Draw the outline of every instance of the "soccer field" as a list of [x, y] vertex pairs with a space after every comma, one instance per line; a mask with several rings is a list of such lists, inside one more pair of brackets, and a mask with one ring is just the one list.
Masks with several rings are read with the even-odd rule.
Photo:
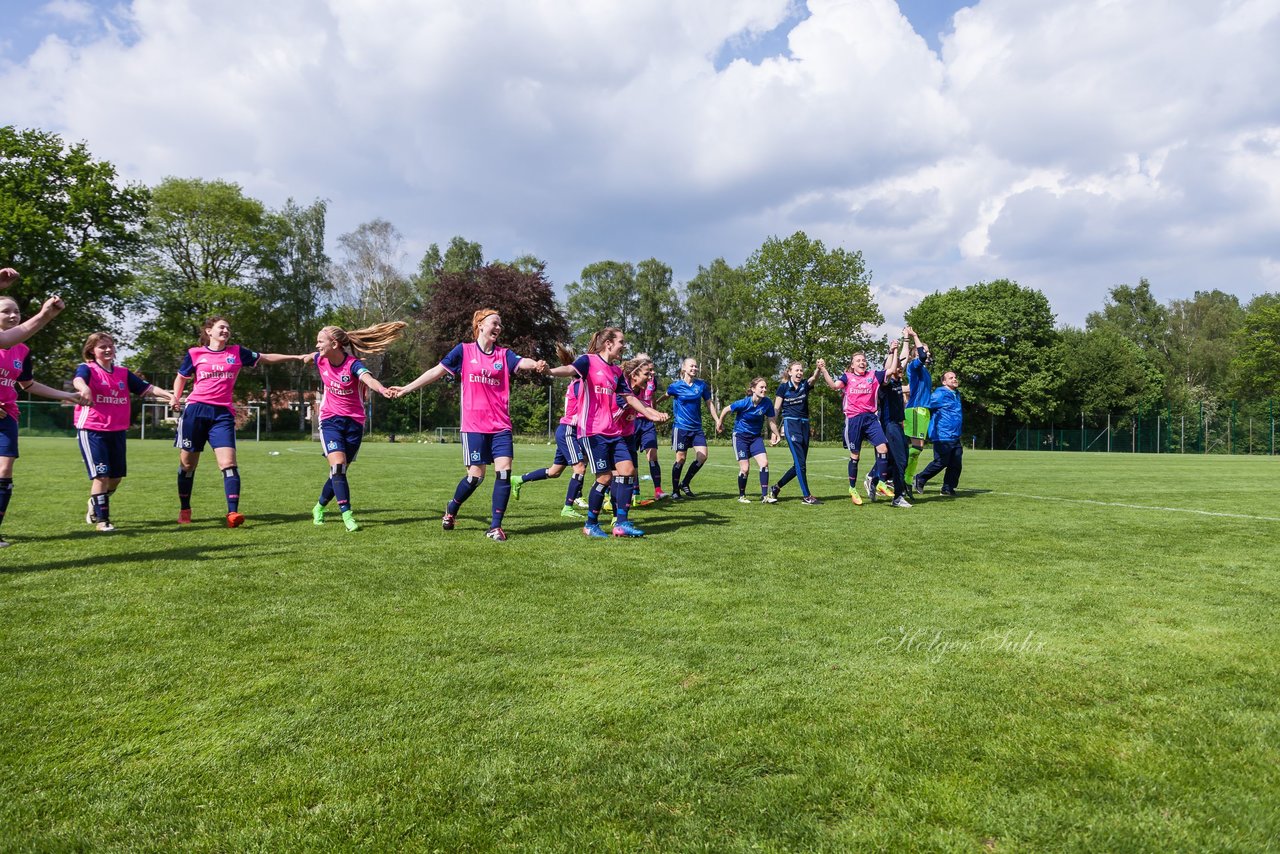
[[[815, 449], [810, 473], [823, 507], [803, 507], [793, 483], [776, 506], [736, 503], [736, 464], [722, 446], [694, 483], [699, 499], [637, 509], [645, 540], [588, 541], [558, 512], [566, 480], [529, 484], [507, 514], [508, 543], [485, 540], [492, 473], [447, 533], [438, 518], [461, 473], [459, 445], [366, 445], [349, 475], [362, 532], [312, 524], [309, 511], [328, 470], [315, 444], [241, 444], [245, 528], [223, 528], [221, 482], [210, 454], [195, 477], [193, 526], [177, 528], [176, 451], [162, 442], [130, 443], [130, 474], [111, 504], [118, 532], [100, 535], [83, 522], [88, 484], [73, 439], [24, 439], [0, 559], [0, 713], [0, 849], [267, 850], [351, 848], [586, 850], [1265, 850], [1280, 840], [1280, 608], [1278, 459], [967, 451], [959, 498], [938, 497], [939, 477], [912, 510], [848, 503], [842, 451]], [[550, 463], [552, 447], [519, 445], [516, 472]], [[771, 449], [774, 479], [786, 469], [786, 450]]]

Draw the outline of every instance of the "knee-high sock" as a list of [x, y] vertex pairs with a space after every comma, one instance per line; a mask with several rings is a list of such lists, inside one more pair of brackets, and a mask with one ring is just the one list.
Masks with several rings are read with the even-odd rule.
[[745, 495], [745, 490], [748, 477], [747, 472], [740, 472], [738, 476], [738, 488], [740, 497]]
[[179, 467], [177, 479], [178, 496], [180, 501], [180, 509], [187, 510], [191, 510], [191, 496], [194, 477], [194, 469], [187, 473]]
[[497, 478], [494, 485], [492, 501], [491, 528], [496, 528], [501, 526], [504, 515], [508, 505], [511, 493], [511, 471], [497, 471]]
[[767, 496], [769, 485], [769, 469], [767, 465], [759, 468], [759, 478], [762, 496], [762, 497]]
[[583, 486], [583, 474], [573, 473], [570, 478], [564, 502], [565, 506], [571, 506], [581, 494]]
[[547, 469], [543, 468], [536, 469], [526, 474], [521, 476], [522, 482], [532, 482], [542, 480], [548, 478]]
[[922, 452], [922, 448], [911, 445], [908, 450], [908, 460], [904, 474], [904, 478], [909, 484], [914, 477], [917, 470], [918, 460]]
[[655, 491], [661, 490], [662, 486], [661, 481], [662, 479], [660, 462], [655, 461], [649, 462], [650, 475]]
[[109, 522], [109, 504], [110, 492], [92, 495], [91, 498], [95, 518], [101, 522]]
[[349, 485], [345, 470], [331, 475], [332, 490], [337, 499], [339, 510], [344, 513], [350, 510], [351, 503], [350, 498]]
[[335, 492], [331, 478], [326, 480], [318, 499], [318, 504], [323, 507], [327, 505], [335, 496]]
[[638, 479], [634, 476], [615, 477], [613, 482], [617, 486], [613, 497], [615, 518], [617, 522], [622, 522], [627, 520]]
[[609, 486], [596, 481], [591, 488], [588, 497], [588, 502], [587, 525], [597, 525], [599, 520], [599, 515], [603, 505], [605, 493]]
[[695, 459], [694, 463], [690, 466], [688, 471], [685, 474], [682, 482], [682, 486], [687, 487], [704, 464], [703, 460]]
[[238, 472], [238, 468], [233, 466], [223, 470], [224, 482], [224, 491], [226, 498], [228, 514], [238, 512], [238, 501], [240, 496], [241, 486], [241, 480]]
[[850, 458], [848, 465], [848, 472], [849, 486], [851, 490], [856, 489], [857, 483], [858, 463], [857, 459]]
[[0, 523], [2, 523], [13, 493], [13, 480], [10, 478], [0, 478]]
[[673, 490], [678, 490], [681, 486], [681, 476], [684, 463], [678, 461], [673, 464], [672, 471], [672, 481], [671, 481]]
[[479, 486], [483, 479], [482, 477], [475, 477], [468, 474], [457, 484], [454, 497], [447, 503], [446, 512], [450, 515], [456, 515], [459, 511], [461, 506]]

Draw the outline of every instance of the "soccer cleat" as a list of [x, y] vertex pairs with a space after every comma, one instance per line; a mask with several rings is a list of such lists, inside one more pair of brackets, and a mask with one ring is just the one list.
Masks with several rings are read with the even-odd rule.
[[228, 528], [235, 528], [244, 524], [245, 520], [245, 516], [238, 512], [229, 512], [226, 517], [226, 523]]
[[893, 490], [884, 482], [882, 481], [876, 484], [876, 492], [879, 497], [889, 498], [893, 498]]
[[805, 496], [802, 500], [802, 504], [807, 505], [813, 506], [817, 505], [821, 505], [823, 502], [814, 496], [810, 495], [811, 496]]
[[679, 501], [683, 499], [682, 495], [679, 488], [676, 488], [673, 492], [669, 493], [669, 497], [675, 501]]
[[780, 487], [776, 485], [771, 487], [770, 492], [771, 497], [776, 501], [779, 497], [780, 493]]
[[778, 503], [778, 499], [772, 495], [769, 495], [762, 497], [761, 502], [763, 504], [774, 504]]
[[318, 503], [312, 508], [313, 524], [316, 525], [323, 525], [324, 523], [325, 507]]
[[589, 503], [586, 498], [579, 497], [573, 501], [574, 506], [580, 508], [589, 508]]
[[493, 541], [504, 542], [507, 540], [507, 536], [501, 527], [493, 527], [486, 532], [485, 536]]
[[909, 508], [913, 505], [903, 496], [899, 496], [893, 499], [891, 506], [899, 508]]
[[940, 496], [951, 497], [956, 497], [956, 490], [944, 487], [940, 491]]
[[115, 526], [109, 521], [96, 522], [96, 530], [100, 532], [111, 532], [116, 530]]
[[578, 512], [571, 505], [565, 505], [562, 509], [560, 515], [565, 518], [582, 519], [586, 519], [585, 515]]
[[9, 542], [0, 537], [0, 548], [5, 548], [11, 545]]
[[660, 501], [668, 498], [671, 496], [669, 494], [658, 488], [655, 488], [654, 501]]
[[681, 491], [686, 498], [694, 498], [697, 496], [695, 494], [688, 485], [681, 486]]
[[512, 496], [515, 500], [519, 500], [522, 485], [524, 481], [523, 477], [520, 475], [514, 475], [511, 479], [510, 483], [511, 483]]
[[612, 528], [612, 537], [636, 538], [644, 536], [644, 532], [636, 527], [628, 520], [623, 520], [615, 524]]
[[644, 499], [639, 501], [635, 506], [647, 507], [652, 505], [657, 501], [656, 497], [655, 499]]
[[446, 512], [442, 517], [442, 527], [444, 531], [453, 530], [455, 526], [455, 521], [456, 517], [452, 514]]
[[347, 531], [352, 532], [360, 530], [360, 526], [354, 516], [353, 511], [348, 510], [341, 513], [343, 523]]
[[858, 494], [856, 488], [851, 486], [849, 491], [850, 493], [850, 501], [856, 506], [861, 506], [863, 502], [861, 498]]
[[613, 503], [610, 495], [606, 494], [606, 495], [603, 501], [602, 510], [605, 513], [613, 513]]
[[916, 475], [912, 481], [911, 488], [913, 493], [923, 494], [925, 491], [925, 482], [920, 475]]
[[871, 473], [868, 473], [863, 480], [863, 489], [869, 499], [874, 501], [876, 497], [873, 479]]
[[85, 520], [87, 524], [95, 524], [97, 520], [93, 511], [93, 504], [92, 499], [88, 499], [87, 510]]
[[192, 511], [189, 509], [180, 509], [178, 520], [179, 524], [192, 524]]
[[740, 495], [737, 499], [739, 503], [749, 504], [752, 503], [750, 498], [744, 495]]
[[589, 538], [609, 538], [609, 535], [604, 532], [598, 524], [588, 524], [583, 527], [582, 531], [584, 535]]

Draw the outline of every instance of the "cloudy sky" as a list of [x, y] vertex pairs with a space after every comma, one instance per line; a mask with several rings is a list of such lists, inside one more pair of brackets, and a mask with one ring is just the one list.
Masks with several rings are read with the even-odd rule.
[[1080, 323], [1114, 285], [1147, 277], [1163, 301], [1215, 287], [1248, 297], [1280, 286], [1280, 0], [565, 0], [6, 0], [0, 39], [0, 122], [55, 131], [113, 162], [124, 177], [152, 184], [167, 175], [235, 180], [263, 202], [330, 200], [330, 238], [378, 216], [392, 221], [405, 236], [405, 268], [412, 269], [428, 244], [459, 234], [483, 243], [488, 259], [535, 253], [561, 289], [593, 260], [661, 258], [682, 282], [718, 256], [739, 264], [768, 237], [801, 229], [831, 245], [863, 251], [888, 322], [927, 293], [1005, 276], [1045, 292], [1062, 322]]

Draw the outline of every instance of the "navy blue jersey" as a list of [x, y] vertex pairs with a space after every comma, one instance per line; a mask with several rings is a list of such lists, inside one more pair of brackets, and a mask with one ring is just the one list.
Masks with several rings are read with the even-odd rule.
[[784, 419], [788, 418], [809, 419], [809, 407], [808, 398], [813, 388], [806, 378], [802, 378], [799, 385], [793, 385], [789, 380], [782, 383], [775, 393], [775, 397], [781, 398], [782, 402], [781, 410], [778, 414]]
[[885, 424], [891, 423], [902, 424], [905, 420], [905, 406], [903, 398], [903, 389], [901, 381], [896, 378], [887, 378], [878, 391], [880, 396], [879, 407], [881, 421]]
[[695, 378], [692, 383], [680, 380], [671, 383], [666, 390], [666, 394], [673, 398], [674, 427], [681, 430], [702, 430], [701, 404], [704, 400], [709, 402], [711, 398], [710, 388], [705, 381]]
[[753, 398], [749, 395], [732, 403], [729, 408], [735, 415], [735, 422], [733, 433], [737, 435], [758, 436], [762, 434], [765, 419], [776, 414], [772, 400], [766, 397], [753, 404]]

